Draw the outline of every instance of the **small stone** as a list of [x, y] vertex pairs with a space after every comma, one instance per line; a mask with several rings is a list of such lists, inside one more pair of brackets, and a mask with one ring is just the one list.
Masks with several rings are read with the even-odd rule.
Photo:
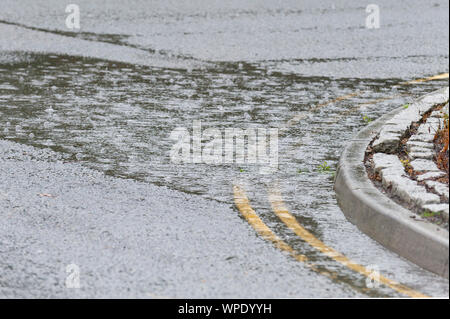
[[413, 203], [421, 206], [425, 204], [438, 203], [440, 202], [440, 198], [436, 194], [428, 193], [424, 187], [419, 185], [414, 181], [406, 177], [401, 176], [391, 181], [393, 187], [392, 191], [398, 196], [408, 203]]
[[417, 158], [422, 159], [433, 159], [434, 153], [433, 151], [425, 149], [415, 148], [408, 154], [410, 158], [415, 159]]
[[376, 153], [373, 155], [373, 159], [374, 167], [375, 171], [378, 172], [383, 169], [390, 168], [394, 168], [403, 171], [403, 166], [396, 155], [392, 155], [381, 153]]
[[412, 141], [410, 140], [406, 143], [408, 152], [411, 152], [412, 149], [417, 148], [428, 149], [432, 149], [434, 148], [434, 144], [433, 143], [429, 143], [417, 141]]
[[422, 175], [417, 175], [417, 180], [419, 181], [423, 181], [429, 179], [438, 178], [443, 176], [446, 174], [443, 172], [427, 172], [429, 173], [420, 174]]
[[421, 135], [424, 134], [433, 134], [433, 137], [438, 129], [438, 124], [434, 125], [428, 122], [427, 123], [420, 125], [417, 131], [417, 134]]
[[427, 186], [434, 189], [440, 196], [444, 196], [445, 200], [449, 200], [449, 188], [445, 184], [435, 181], [427, 181], [425, 182]]
[[410, 137], [410, 141], [416, 141], [428, 143], [433, 141], [434, 139], [434, 134], [430, 134], [426, 133], [428, 134], [417, 134]]
[[372, 147], [375, 152], [390, 153], [394, 153], [398, 148], [400, 141], [400, 134], [388, 133], [384, 132], [380, 132], [380, 136], [374, 142], [372, 146]]
[[440, 199], [438, 195], [432, 193], [428, 193], [424, 187], [423, 190], [415, 192], [408, 194], [412, 201], [418, 205], [421, 206], [428, 204], [431, 204], [440, 203]]
[[438, 172], [440, 171], [434, 162], [430, 160], [424, 159], [416, 159], [412, 161], [411, 160], [410, 164], [414, 171], [421, 172]]

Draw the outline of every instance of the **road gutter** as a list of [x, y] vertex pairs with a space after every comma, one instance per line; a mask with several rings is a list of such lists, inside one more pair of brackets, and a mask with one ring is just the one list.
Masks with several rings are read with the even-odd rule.
[[[412, 213], [389, 198], [380, 191], [376, 187], [368, 177], [364, 163], [364, 158], [367, 147], [374, 138], [381, 130], [384, 125], [402, 111], [404, 107], [400, 107], [378, 119], [360, 131], [348, 144], [341, 155], [335, 181], [335, 187], [338, 203], [347, 219], [354, 224], [363, 232], [387, 248], [425, 269], [449, 279], [449, 233], [445, 230], [427, 222], [416, 221], [410, 218]], [[429, 94], [442, 94], [441, 90]]]

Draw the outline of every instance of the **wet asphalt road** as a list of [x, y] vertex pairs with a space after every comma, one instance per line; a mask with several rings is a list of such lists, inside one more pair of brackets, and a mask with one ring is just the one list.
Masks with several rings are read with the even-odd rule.
[[[407, 80], [448, 72], [448, 3], [444, 1], [423, 2], [379, 1], [381, 29], [365, 29], [366, 6], [357, 1], [284, 1], [280, 3], [265, 1], [240, 2], [192, 1], [183, 4], [173, 1], [131, 1], [125, 8], [120, 1], [98, 2], [80, 0], [81, 31], [75, 34], [65, 27], [65, 5], [59, 1], [3, 1], [0, 5], [0, 217], [0, 297], [315, 297], [402, 296], [386, 287], [365, 290], [365, 279], [324, 257], [296, 237], [274, 216], [267, 199], [266, 187], [278, 179], [285, 201], [298, 220], [320, 240], [361, 264], [377, 266], [383, 274], [425, 294], [448, 297], [448, 282], [402, 259], [371, 240], [346, 221], [335, 202], [332, 174], [316, 170], [325, 161], [333, 171], [343, 146], [365, 123], [364, 118], [374, 118], [427, 92], [449, 84], [446, 79], [413, 86], [401, 85]], [[194, 120], [201, 120], [205, 127], [282, 127], [298, 113], [305, 116], [279, 139], [279, 172], [269, 176], [258, 174], [258, 167], [241, 165], [210, 166], [202, 164], [174, 165], [167, 155], [173, 142], [167, 137], [176, 126], [191, 127]], [[282, 239], [320, 265], [339, 274], [335, 281], [313, 272], [256, 235], [234, 206], [232, 183], [244, 185], [255, 211]], [[69, 263], [79, 265], [81, 289], [67, 289], [65, 283]], [[358, 91], [362, 94], [315, 111], [312, 106]]]

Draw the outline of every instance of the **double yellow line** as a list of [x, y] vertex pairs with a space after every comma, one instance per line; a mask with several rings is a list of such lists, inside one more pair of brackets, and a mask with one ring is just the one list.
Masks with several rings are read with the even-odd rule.
[[[303, 240], [328, 257], [352, 270], [357, 272], [372, 280], [376, 281], [387, 286], [400, 293], [410, 297], [421, 298], [426, 298], [427, 296], [381, 275], [373, 275], [373, 272], [365, 267], [354, 262], [342, 254], [325, 244], [299, 224], [293, 215], [288, 210], [285, 206], [277, 186], [269, 189], [269, 200], [271, 203], [272, 209], [284, 224]], [[296, 260], [304, 263], [307, 267], [320, 274], [328, 277], [336, 280], [337, 274], [332, 272], [318, 269], [316, 265], [310, 262], [307, 256], [298, 253], [290, 246], [276, 235], [261, 219], [252, 208], [246, 195], [245, 189], [241, 186], [235, 184], [233, 188], [234, 193], [235, 203], [238, 209], [247, 221], [261, 237], [273, 243], [279, 249], [286, 252]]]
[[[325, 244], [303, 227], [289, 211], [286, 207], [283, 201], [277, 182], [268, 191], [268, 197], [273, 211], [278, 218], [291, 230], [304, 241], [327, 257], [364, 276], [380, 283], [406, 296], [417, 298], [424, 298], [430, 297], [381, 275], [373, 276], [372, 271], [361, 265], [354, 262], [342, 254]], [[303, 263], [311, 269], [335, 280], [336, 274], [329, 271], [319, 270], [314, 264], [309, 261], [308, 257], [302, 254], [298, 254], [294, 249], [281, 239], [265, 224], [252, 208], [246, 195], [245, 189], [239, 185], [234, 185], [233, 188], [234, 197], [236, 206], [247, 221], [261, 237], [273, 243], [279, 249], [288, 253], [295, 259]], [[449, 78], [449, 73], [446, 73], [434, 76], [402, 83], [403, 85], [407, 85], [426, 82], [432, 80]], [[316, 110], [327, 105], [354, 97], [360, 95], [361, 92], [354, 93], [339, 97], [333, 100], [316, 106], [313, 110]], [[301, 120], [304, 116], [299, 115], [292, 118], [282, 129], [283, 131], [287, 130], [297, 122]]]
[[396, 282], [381, 275], [377, 276], [372, 276], [372, 271], [367, 269], [367, 268], [354, 262], [342, 254], [330, 247], [326, 245], [307, 230], [299, 224], [294, 216], [290, 214], [283, 201], [278, 185], [274, 185], [269, 191], [269, 199], [273, 211], [280, 219], [285, 224], [298, 236], [310, 245], [328, 257], [352, 270], [389, 287], [402, 294], [412, 297], [428, 297], [422, 294]]
[[247, 221], [263, 239], [267, 240], [273, 243], [275, 247], [285, 252], [298, 261], [305, 263], [305, 265], [314, 271], [333, 279], [335, 279], [337, 275], [331, 271], [319, 270], [314, 264], [310, 262], [307, 256], [298, 253], [291, 247], [274, 233], [261, 219], [252, 208], [250, 204], [244, 188], [238, 185], [234, 185], [233, 188], [235, 203], [238, 209]]
[[429, 77], [418, 79], [415, 80], [402, 83], [402, 84], [407, 85], [415, 84], [420, 83], [426, 82], [434, 80], [444, 79], [448, 79], [449, 77], [449, 73], [445, 73], [437, 75], [436, 75]]

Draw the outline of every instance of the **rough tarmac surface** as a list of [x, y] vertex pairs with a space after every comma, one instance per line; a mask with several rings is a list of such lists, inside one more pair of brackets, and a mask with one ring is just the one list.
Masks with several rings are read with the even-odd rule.
[[[0, 249], [0, 297], [311, 297], [400, 296], [386, 287], [362, 291], [366, 278], [335, 264], [290, 232], [274, 215], [267, 200], [266, 181], [250, 169], [242, 171], [237, 167], [149, 165], [164, 162], [171, 126], [191, 126], [193, 120], [201, 119], [221, 128], [254, 126], [279, 127], [302, 113], [308, 115], [280, 140], [280, 183], [284, 198], [295, 217], [319, 239], [358, 263], [377, 266], [384, 275], [425, 294], [448, 297], [448, 281], [406, 261], [369, 238], [347, 221], [336, 203], [331, 174], [317, 173], [317, 166], [327, 163], [333, 169], [345, 144], [365, 125], [364, 118], [374, 119], [413, 98], [447, 85], [448, 81], [434, 81], [408, 86], [401, 85], [404, 81], [448, 72], [448, 1], [380, 1], [381, 28], [365, 28], [366, 5], [356, 1], [300, 0], [272, 1], [169, 1], [114, 0], [106, 1], [76, 0], [81, 9], [81, 31], [67, 30], [65, 4], [58, 0], [4, 0], [0, 1]], [[253, 208], [268, 226], [294, 249], [340, 276], [334, 282], [291, 259], [258, 236], [233, 206], [232, 183], [236, 177], [244, 180]], [[79, 265], [81, 289], [66, 289], [67, 265]], [[358, 91], [363, 94], [313, 112], [312, 107]], [[148, 183], [118, 178], [135, 176], [148, 177]], [[52, 145], [64, 155], [40, 149]], [[62, 163], [77, 158], [85, 159], [76, 163]], [[379, 101], [393, 94], [392, 100]]]
[[[2, 220], [0, 224], [0, 247], [1, 261], [0, 298], [35, 297], [47, 298], [64, 297], [92, 297], [149, 298], [180, 297], [201, 298], [234, 297], [238, 298], [257, 297], [332, 297], [344, 291], [348, 297], [359, 296], [356, 292], [342, 284], [338, 286], [325, 277], [309, 276], [304, 267], [266, 243], [236, 216], [236, 212], [225, 206], [145, 183], [109, 177], [74, 163], [63, 163], [58, 154], [45, 150], [40, 150], [5, 141], [0, 141], [0, 188]], [[66, 268], [70, 263], [80, 266], [80, 289], [66, 289]], [[170, 210], [166, 205], [170, 201]]]

